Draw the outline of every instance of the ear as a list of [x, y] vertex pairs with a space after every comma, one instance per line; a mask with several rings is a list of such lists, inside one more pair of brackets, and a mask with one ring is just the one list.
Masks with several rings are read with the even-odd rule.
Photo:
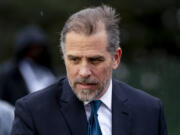
[[113, 64], [112, 68], [115, 70], [118, 66], [120, 64], [120, 60], [121, 58], [122, 52], [121, 48], [117, 48], [119, 49], [116, 49], [113, 59]]

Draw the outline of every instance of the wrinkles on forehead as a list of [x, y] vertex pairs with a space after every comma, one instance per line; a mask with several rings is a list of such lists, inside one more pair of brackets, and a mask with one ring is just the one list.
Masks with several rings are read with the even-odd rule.
[[75, 51], [81, 54], [83, 53], [94, 54], [96, 49], [97, 50], [99, 51], [97, 52], [106, 51], [107, 41], [107, 35], [105, 31], [103, 31], [105, 30], [101, 31], [97, 33], [90, 36], [87, 36], [83, 34], [78, 34], [74, 32], [71, 32], [66, 35], [66, 51], [64, 52], [69, 53], [73, 52], [71, 51], [75, 52]]

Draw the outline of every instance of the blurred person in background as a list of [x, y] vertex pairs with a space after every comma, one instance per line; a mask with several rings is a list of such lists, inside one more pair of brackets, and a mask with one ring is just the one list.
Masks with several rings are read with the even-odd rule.
[[8, 103], [4, 101], [0, 100], [0, 135], [10, 135], [10, 134], [12, 127], [14, 116], [14, 107]]
[[42, 32], [42, 30], [37, 27], [33, 26], [27, 26], [19, 31], [16, 36], [15, 47], [15, 57], [12, 59], [6, 62], [0, 66], [0, 98], [7, 101], [12, 104], [14, 105], [16, 100], [21, 97], [25, 96], [27, 94], [44, 88], [53, 83], [56, 79], [53, 70], [52, 65], [51, 67], [50, 54], [48, 48], [48, 43], [46, 35]]

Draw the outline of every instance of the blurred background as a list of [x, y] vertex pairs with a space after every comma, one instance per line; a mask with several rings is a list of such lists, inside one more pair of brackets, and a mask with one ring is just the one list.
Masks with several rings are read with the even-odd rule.
[[72, 1], [64, 0], [48, 0], [28, 1], [20, 0], [16, 1], [8, 0], [0, 0], [0, 65], [2, 64], [15, 55], [15, 38], [16, 32], [24, 26], [31, 25], [39, 26], [46, 33], [48, 38], [49, 50], [52, 55], [52, 64], [57, 75], [61, 75], [65, 74], [65, 70], [63, 61], [59, 52], [59, 38], [60, 32], [66, 20], [71, 14], [83, 8], [90, 6], [96, 6], [102, 3], [109, 5], [115, 8], [121, 17], [121, 21], [120, 25], [121, 35], [120, 34], [121, 41], [120, 45], [123, 51], [123, 55], [121, 60], [121, 64], [118, 69], [114, 73], [115, 77], [135, 87], [143, 90], [161, 99], [163, 103], [168, 127], [169, 135], [176, 135], [180, 134], [180, 106], [178, 105], [180, 102], [180, 87], [179, 83], [180, 71], [180, 0], [70, 0]]

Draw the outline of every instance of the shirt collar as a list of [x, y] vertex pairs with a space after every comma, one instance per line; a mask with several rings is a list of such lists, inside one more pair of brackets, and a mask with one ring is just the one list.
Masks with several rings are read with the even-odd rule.
[[112, 103], [111, 105], [112, 101], [112, 78], [110, 81], [110, 84], [107, 91], [106, 92], [100, 99], [103, 104], [110, 110], [112, 110]]

